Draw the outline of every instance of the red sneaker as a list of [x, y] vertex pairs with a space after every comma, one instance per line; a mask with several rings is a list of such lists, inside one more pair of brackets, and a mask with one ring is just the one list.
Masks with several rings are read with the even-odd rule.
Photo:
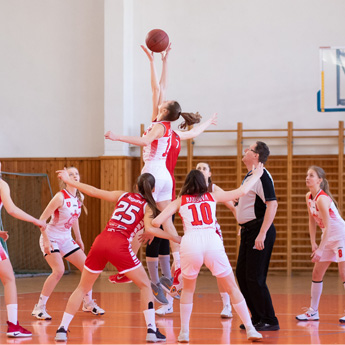
[[181, 296], [181, 294], [183, 286], [183, 280], [181, 272], [181, 268], [180, 268], [176, 270], [174, 274], [174, 278], [172, 286], [169, 294], [173, 297], [177, 296]]
[[19, 325], [19, 322], [17, 322], [17, 325], [14, 324], [8, 321], [7, 322], [8, 326], [7, 335], [9, 337], [31, 337], [32, 335], [32, 333], [27, 330]]
[[114, 283], [132, 283], [132, 281], [123, 274], [118, 273], [118, 274], [110, 276], [109, 275], [109, 279], [108, 277], [109, 282], [116, 284]]

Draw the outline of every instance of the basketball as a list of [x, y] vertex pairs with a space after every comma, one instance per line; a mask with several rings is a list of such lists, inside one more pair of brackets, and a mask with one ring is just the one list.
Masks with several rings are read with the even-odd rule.
[[169, 44], [169, 38], [166, 32], [160, 29], [154, 29], [149, 32], [148, 33], [145, 40], [147, 48], [153, 52], [159, 53], [160, 52], [165, 51]]

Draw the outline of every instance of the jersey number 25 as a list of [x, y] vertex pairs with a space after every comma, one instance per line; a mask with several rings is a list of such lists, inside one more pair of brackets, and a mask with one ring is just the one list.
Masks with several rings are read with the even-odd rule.
[[139, 213], [140, 209], [139, 207], [132, 205], [127, 202], [123, 201], [120, 201], [117, 208], [116, 209], [113, 214], [112, 218], [125, 224], [129, 225], [134, 223], [136, 219], [136, 215]]

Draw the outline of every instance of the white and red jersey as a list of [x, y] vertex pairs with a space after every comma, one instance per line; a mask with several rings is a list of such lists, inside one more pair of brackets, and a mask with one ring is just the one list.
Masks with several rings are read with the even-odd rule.
[[154, 125], [159, 124], [163, 125], [164, 129], [164, 134], [161, 138], [154, 140], [149, 146], [144, 146], [143, 151], [143, 159], [145, 163], [154, 162], [165, 162], [171, 145], [171, 136], [172, 132], [171, 127], [171, 123], [168, 121], [154, 121], [143, 134], [143, 137], [147, 135], [152, 129]]
[[0, 213], [3, 205], [3, 203], [1, 199], [1, 195], [0, 198]]
[[167, 156], [166, 162], [166, 166], [171, 176], [173, 183], [172, 196], [172, 200], [176, 200], [176, 184], [174, 176], [174, 171], [180, 151], [181, 151], [181, 141], [179, 135], [174, 131], [172, 131], [171, 140], [171, 146]]
[[181, 204], [179, 212], [181, 219], [182, 217], [184, 231], [185, 233], [190, 231], [199, 230], [205, 230], [210, 229], [215, 230], [216, 212], [216, 202], [210, 193], [206, 193], [200, 196], [188, 195], [181, 195]]
[[141, 230], [144, 226], [144, 222], [143, 220], [147, 203], [147, 202], [140, 193], [124, 193], [118, 200], [115, 209], [111, 218], [108, 222], [105, 229], [107, 231], [115, 231], [119, 232], [123, 234], [130, 240], [134, 237], [137, 232]]
[[[345, 222], [340, 215], [333, 201], [332, 200], [329, 209], [329, 229], [327, 229], [327, 241], [336, 241], [345, 238]], [[308, 206], [311, 214], [315, 220], [318, 226], [324, 231], [325, 227], [318, 208], [316, 203], [318, 199], [321, 195], [328, 197], [330, 199], [329, 195], [322, 190], [320, 190], [313, 199], [311, 193], [308, 200]]]
[[47, 227], [47, 231], [50, 232], [60, 231], [61, 232], [69, 232], [74, 222], [80, 217], [82, 204], [80, 200], [75, 196], [74, 196], [65, 189], [60, 191], [63, 196], [63, 205], [55, 210]]

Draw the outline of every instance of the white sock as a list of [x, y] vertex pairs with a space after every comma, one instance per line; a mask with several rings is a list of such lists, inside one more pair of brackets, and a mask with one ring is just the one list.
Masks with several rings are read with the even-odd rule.
[[228, 293], [224, 292], [222, 293], [220, 293], [222, 299], [223, 305], [223, 307], [228, 306], [226, 305], [230, 306], [230, 298]]
[[147, 328], [151, 328], [154, 332], [156, 332], [155, 315], [155, 309], [148, 309], [143, 311]]
[[313, 310], [317, 312], [318, 308], [323, 287], [323, 282], [316, 282], [312, 281], [311, 288], [311, 305], [310, 305]]
[[44, 305], [46, 305], [47, 302], [49, 298], [49, 296], [45, 296], [41, 294], [40, 295], [37, 305], [39, 307], [40, 307]]
[[175, 269], [176, 270], [180, 268], [181, 267], [180, 262], [180, 256], [179, 252], [173, 252], [172, 254], [174, 259]]
[[85, 303], [89, 303], [92, 299], [92, 290], [91, 290], [84, 296], [83, 300]]
[[180, 310], [181, 328], [181, 332], [189, 332], [189, 327], [190, 319], [193, 307], [193, 303], [189, 304], [182, 304], [181, 302], [180, 306]]
[[168, 299], [168, 303], [167, 307], [169, 308], [173, 306], [173, 303], [174, 299], [171, 295], [167, 293], [166, 296], [167, 301]]
[[7, 308], [8, 321], [16, 325], [17, 325], [18, 319], [18, 304], [9, 304], [5, 307]]
[[241, 302], [237, 304], [233, 304], [233, 307], [238, 315], [246, 328], [246, 329], [249, 328], [253, 327], [250, 315], [244, 298]]
[[74, 316], [75, 315], [72, 315], [68, 313], [64, 312], [62, 320], [60, 325], [59, 328], [62, 327], [67, 331], [70, 323], [72, 320]]

